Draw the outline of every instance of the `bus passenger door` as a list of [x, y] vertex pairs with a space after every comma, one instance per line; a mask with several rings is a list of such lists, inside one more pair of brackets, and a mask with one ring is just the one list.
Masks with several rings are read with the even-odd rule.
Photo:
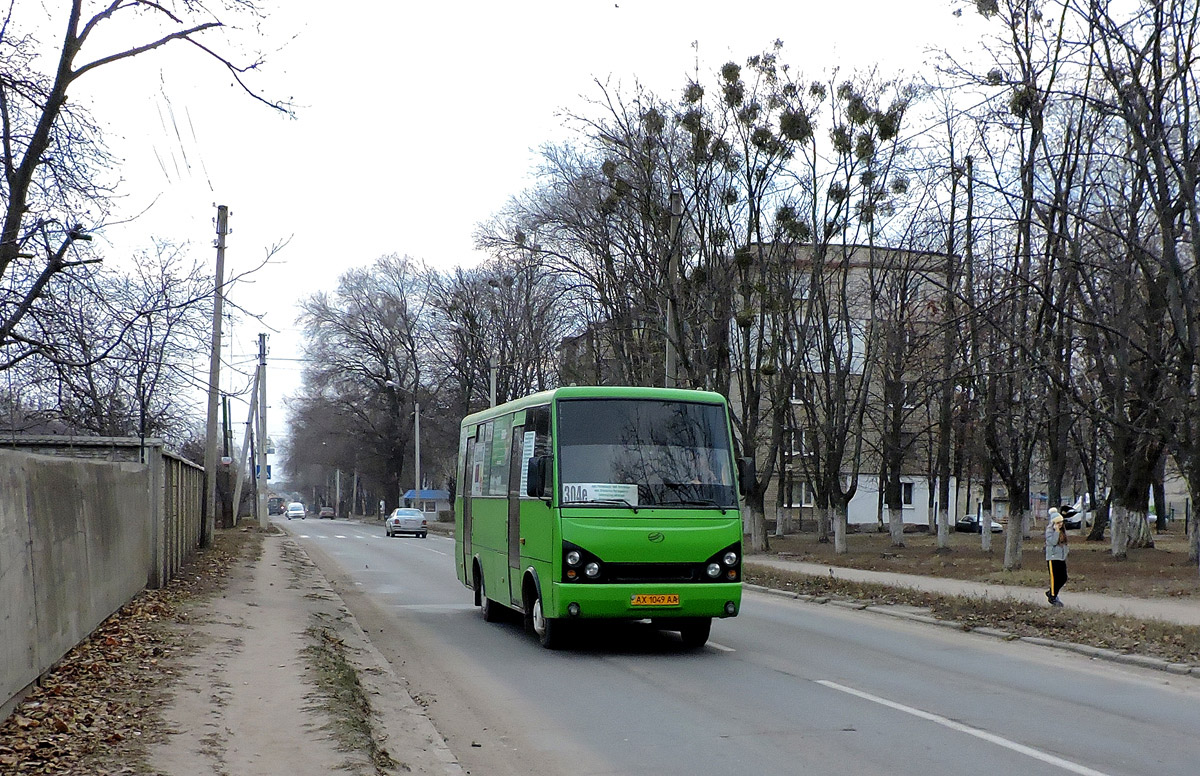
[[509, 596], [510, 602], [517, 607], [521, 606], [521, 581], [522, 577], [520, 532], [521, 486], [522, 479], [520, 470], [524, 462], [523, 449], [523, 426], [514, 426], [511, 434], [508, 486], [507, 534]]
[[464, 459], [465, 471], [461, 473], [462, 514], [461, 541], [462, 555], [463, 579], [468, 586], [472, 585], [472, 504], [474, 484], [473, 477], [475, 469], [474, 459], [476, 447], [476, 441], [474, 435], [467, 440]]

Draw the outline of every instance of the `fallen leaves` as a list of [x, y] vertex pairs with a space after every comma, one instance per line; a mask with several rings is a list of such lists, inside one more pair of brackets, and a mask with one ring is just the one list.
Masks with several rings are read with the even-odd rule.
[[745, 571], [745, 582], [820, 597], [842, 598], [875, 604], [901, 604], [928, 608], [935, 617], [973, 627], [989, 627], [1011, 632], [1021, 636], [1034, 636], [1067, 642], [1087, 644], [1126, 653], [1146, 655], [1176, 662], [1200, 664], [1200, 628], [1176, 625], [1154, 620], [1144, 620], [1032, 605], [1006, 599], [981, 599], [958, 596], [941, 596], [905, 588], [859, 583], [819, 576], [812, 576], [755, 566]]
[[145, 745], [157, 732], [154, 708], [172, 674], [161, 666], [183, 647], [178, 631], [164, 626], [187, 621], [186, 604], [220, 589], [229, 568], [255, 540], [247, 537], [219, 532], [214, 547], [198, 553], [174, 582], [160, 590], [146, 590], [111, 616], [60, 661], [0, 725], [0, 772], [8, 776], [31, 774], [114, 774], [139, 772]]

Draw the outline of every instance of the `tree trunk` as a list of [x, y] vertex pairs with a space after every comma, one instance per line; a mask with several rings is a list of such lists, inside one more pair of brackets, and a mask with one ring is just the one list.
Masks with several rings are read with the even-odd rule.
[[1108, 499], [1099, 503], [1095, 501], [1091, 502], [1094, 506], [1092, 510], [1093, 518], [1093, 523], [1090, 531], [1087, 537], [1087, 541], [1103, 541], [1105, 529], [1109, 528], [1111, 507]]
[[1109, 515], [1111, 546], [1111, 555], [1115, 558], [1126, 558], [1128, 545], [1127, 533], [1128, 529], [1128, 509], [1114, 502], [1109, 509]]
[[985, 509], [981, 509], [981, 516], [980, 520], [981, 530], [981, 548], [983, 552], [988, 553], [992, 552], [992, 539], [991, 524], [993, 519], [990, 505]]
[[1144, 511], [1127, 510], [1127, 547], [1136, 549], [1153, 548], [1155, 544], [1148, 519], [1148, 512]]
[[832, 531], [831, 526], [830, 509], [828, 506], [818, 505], [814, 510], [816, 521], [817, 538], [819, 543], [828, 543]]
[[761, 489], [755, 487], [755, 492], [748, 495], [745, 502], [745, 508], [749, 516], [750, 551], [757, 553], [766, 552], [769, 548], [766, 526], [765, 511], [763, 505], [763, 498]]
[[[1021, 505], [1019, 499], [1014, 499], [1010, 502], [1012, 506], [1005, 529], [1005, 556], [1003, 568], [1007, 571], [1016, 570], [1022, 568], [1022, 528], [1025, 516], [1025, 510]], [[990, 532], [990, 521], [987, 525]]]
[[892, 547], [904, 547], [903, 534], [903, 510], [888, 507], [888, 525]]
[[839, 555], [848, 553], [847, 535], [848, 521], [848, 516], [847, 512], [848, 506], [846, 503], [839, 503], [834, 508], [833, 521], [835, 554]]
[[1198, 525], [1194, 511], [1189, 521], [1190, 539], [1189, 560], [1200, 565], [1200, 525]]

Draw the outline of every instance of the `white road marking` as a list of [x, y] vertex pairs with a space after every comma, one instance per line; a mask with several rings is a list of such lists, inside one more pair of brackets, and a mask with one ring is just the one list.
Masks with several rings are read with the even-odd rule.
[[989, 732], [960, 723], [953, 720], [827, 680], [815, 680], [820, 685], [870, 701], [935, 723], [1011, 750], [1082, 776], [1109, 776], [1102, 772], [1010, 740]]
[[347, 538], [345, 535], [335, 535], [335, 538], [342, 539]]
[[737, 651], [733, 648], [712, 641], [707, 642], [707, 646], [725, 652], [733, 652]]

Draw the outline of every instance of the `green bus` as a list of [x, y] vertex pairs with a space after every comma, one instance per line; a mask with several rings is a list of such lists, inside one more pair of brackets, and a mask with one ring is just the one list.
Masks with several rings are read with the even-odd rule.
[[459, 580], [470, 589], [487, 622], [495, 622], [511, 609], [523, 614], [526, 627], [547, 648], [559, 648], [572, 624], [582, 620], [650, 620], [657, 628], [678, 631], [686, 647], [698, 648], [708, 640], [712, 617], [734, 617], [740, 609], [742, 582], [742, 529], [737, 482], [750, 482], [753, 473], [749, 459], [735, 460], [726, 400], [717, 393], [678, 389], [572, 386], [539, 393], [465, 417], [461, 424], [455, 508], [456, 569]]

